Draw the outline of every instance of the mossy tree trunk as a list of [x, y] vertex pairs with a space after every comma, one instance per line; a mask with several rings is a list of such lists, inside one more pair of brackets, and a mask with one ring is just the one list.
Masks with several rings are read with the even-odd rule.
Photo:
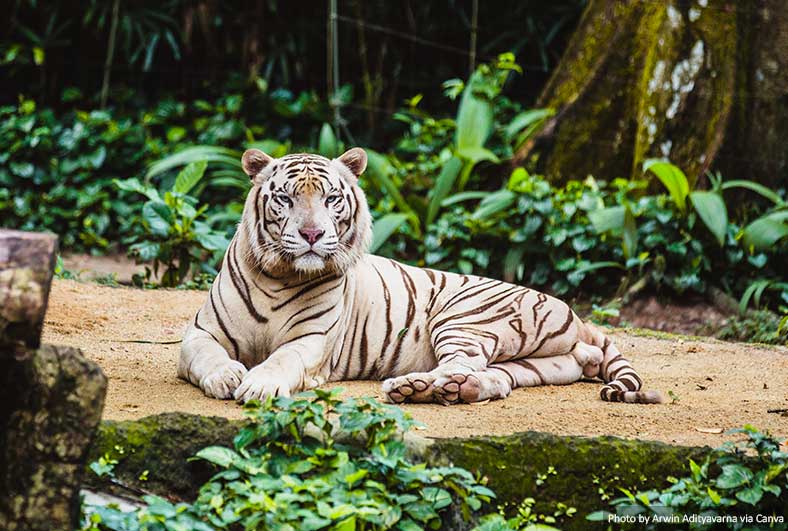
[[41, 332], [54, 265], [56, 237], [49, 235], [0, 230], [0, 529], [7, 531], [25, 530], [70, 531], [79, 527], [79, 486], [88, 450], [100, 420], [107, 382], [99, 367], [83, 357], [79, 350], [69, 347], [39, 346]]
[[[557, 112], [534, 141], [524, 146], [514, 157], [517, 164], [537, 153], [542, 171], [552, 180], [583, 179], [588, 173], [604, 179], [641, 176], [641, 162], [650, 157], [667, 158], [684, 169], [691, 181], [713, 167], [734, 171], [733, 161], [753, 159], [752, 171], [736, 178], [749, 178], [770, 184], [784, 177], [788, 163], [788, 146], [783, 140], [788, 129], [785, 118], [788, 105], [788, 13], [783, 0], [753, 0], [739, 2], [717, 0], [663, 1], [621, 0], [591, 0], [562, 59], [542, 93], [537, 105], [552, 108]], [[753, 112], [768, 111], [770, 115], [762, 122]]]

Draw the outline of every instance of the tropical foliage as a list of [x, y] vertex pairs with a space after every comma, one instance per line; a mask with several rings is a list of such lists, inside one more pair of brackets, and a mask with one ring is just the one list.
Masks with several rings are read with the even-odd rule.
[[[246, 421], [234, 440], [233, 448], [214, 446], [201, 449], [194, 458], [214, 464], [218, 472], [202, 487], [195, 502], [175, 504], [155, 496], [145, 497], [146, 506], [138, 511], [125, 513], [111, 507], [87, 507], [85, 531], [159, 531], [179, 529], [202, 531], [249, 529], [361, 531], [439, 529], [448, 509], [453, 503], [466, 520], [494, 498], [494, 493], [465, 469], [450, 467], [429, 467], [411, 461], [402, 435], [417, 424], [400, 408], [380, 404], [372, 399], [338, 399], [339, 390], [323, 391], [318, 390], [293, 397], [268, 398], [264, 404], [254, 400], [244, 406]], [[105, 472], [106, 465], [93, 468]]]

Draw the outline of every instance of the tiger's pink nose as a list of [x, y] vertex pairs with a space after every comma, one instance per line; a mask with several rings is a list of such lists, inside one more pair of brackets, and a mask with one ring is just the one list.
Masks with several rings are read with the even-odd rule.
[[312, 228], [304, 228], [299, 230], [300, 235], [311, 245], [313, 245], [324, 235], [325, 231], [320, 229]]

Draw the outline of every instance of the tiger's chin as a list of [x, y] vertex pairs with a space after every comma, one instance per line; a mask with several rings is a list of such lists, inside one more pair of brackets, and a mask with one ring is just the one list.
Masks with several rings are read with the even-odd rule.
[[294, 259], [291, 266], [297, 271], [307, 273], [315, 273], [320, 272], [326, 269], [327, 265], [326, 259], [313, 252], [308, 252]]

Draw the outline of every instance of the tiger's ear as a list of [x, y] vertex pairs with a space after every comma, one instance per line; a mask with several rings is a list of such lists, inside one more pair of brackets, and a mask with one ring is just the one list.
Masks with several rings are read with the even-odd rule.
[[252, 179], [255, 179], [262, 170], [271, 163], [274, 159], [262, 151], [257, 149], [249, 149], [244, 152], [241, 160], [244, 172]]
[[361, 147], [356, 147], [348, 150], [337, 159], [349, 169], [357, 178], [363, 173], [366, 168], [368, 159], [365, 151]]

